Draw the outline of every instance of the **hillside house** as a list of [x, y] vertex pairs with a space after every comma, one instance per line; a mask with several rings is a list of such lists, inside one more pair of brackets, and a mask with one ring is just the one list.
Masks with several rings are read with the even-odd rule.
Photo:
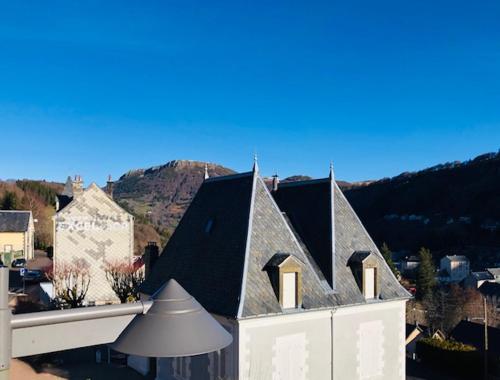
[[233, 344], [219, 352], [187, 358], [157, 359], [157, 379], [268, 379], [279, 380], [374, 379], [405, 380], [405, 303], [410, 296], [400, 285], [334, 180], [332, 169], [328, 178], [280, 184], [278, 178], [274, 178], [272, 191], [268, 190], [255, 164], [252, 172], [213, 178], [206, 178], [143, 286], [143, 293], [152, 294], [173, 277], [208, 310], [234, 337]]
[[400, 261], [399, 268], [398, 268], [403, 275], [407, 277], [412, 277], [416, 275], [416, 272], [420, 264], [420, 259], [418, 256], [414, 255], [410, 255], [405, 257]]
[[[479, 351], [484, 351], [485, 345], [485, 333], [484, 324], [463, 320], [453, 329], [450, 335], [455, 340], [475, 347]], [[500, 358], [500, 329], [489, 326], [487, 327], [488, 341], [488, 350], [489, 354], [495, 356], [497, 359]]]
[[500, 283], [492, 282], [485, 282], [478, 289], [481, 294], [486, 298], [488, 302], [496, 307], [500, 307]]
[[416, 359], [416, 347], [418, 341], [424, 338], [429, 338], [436, 339], [442, 341], [446, 340], [446, 335], [440, 330], [433, 330], [427, 326], [416, 324], [410, 324], [406, 323], [406, 353], [408, 357], [414, 360]]
[[34, 234], [35, 230], [33, 217], [31, 211], [22, 211], [0, 210], [0, 258], [6, 265], [10, 265], [15, 258], [33, 259], [34, 255]]
[[460, 255], [448, 255], [443, 257], [440, 261], [439, 281], [443, 283], [457, 283], [465, 279], [469, 275], [470, 269], [470, 264], [469, 260], [466, 256]]
[[487, 272], [493, 277], [493, 281], [499, 283], [500, 283], [500, 268], [486, 268]]
[[111, 192], [112, 184], [109, 180], [106, 193], [93, 182], [87, 189], [83, 189], [82, 178], [77, 176], [73, 181], [69, 176], [63, 192], [57, 199], [57, 212], [53, 218], [54, 226], [54, 271], [61, 270], [68, 264], [76, 264], [85, 266], [89, 269], [91, 278], [88, 292], [86, 298], [86, 302], [100, 304], [115, 302], [119, 301], [110, 286], [105, 274], [106, 265], [121, 262], [132, 263], [134, 246], [134, 218], [115, 203], [112, 198]]

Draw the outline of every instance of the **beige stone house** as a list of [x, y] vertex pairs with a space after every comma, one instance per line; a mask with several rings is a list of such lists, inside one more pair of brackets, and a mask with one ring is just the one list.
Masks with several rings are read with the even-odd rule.
[[34, 256], [34, 221], [31, 211], [20, 211], [0, 210], [0, 257], [5, 265], [9, 265], [13, 259], [18, 258], [32, 259]]
[[131, 263], [133, 258], [134, 238], [134, 218], [113, 201], [111, 193], [111, 183], [108, 183], [107, 193], [93, 183], [85, 190], [81, 178], [77, 176], [74, 180], [68, 178], [63, 192], [57, 199], [57, 212], [53, 218], [54, 224], [54, 271], [61, 270], [65, 265], [77, 263], [89, 269], [91, 280], [85, 302], [100, 304], [119, 302], [106, 278], [105, 269], [108, 263], [124, 262]]

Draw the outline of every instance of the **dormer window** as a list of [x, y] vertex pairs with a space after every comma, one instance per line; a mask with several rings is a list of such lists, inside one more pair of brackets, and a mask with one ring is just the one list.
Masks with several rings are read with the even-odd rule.
[[284, 309], [293, 308], [297, 308], [298, 303], [297, 296], [297, 282], [298, 272], [286, 272], [282, 274], [282, 290], [281, 294], [282, 300], [282, 306]]
[[348, 264], [350, 266], [359, 288], [366, 300], [369, 300], [378, 298], [380, 293], [379, 289], [378, 272], [379, 260], [377, 256], [371, 252], [367, 251], [356, 251], [351, 257]]
[[277, 298], [283, 310], [300, 308], [302, 305], [302, 269], [299, 262], [292, 256], [288, 254], [275, 254], [268, 263], [265, 268], [268, 272], [271, 282]]
[[368, 299], [374, 299], [376, 294], [376, 268], [370, 268], [372, 267], [368, 268], [364, 268], [363, 282], [363, 293], [365, 298]]

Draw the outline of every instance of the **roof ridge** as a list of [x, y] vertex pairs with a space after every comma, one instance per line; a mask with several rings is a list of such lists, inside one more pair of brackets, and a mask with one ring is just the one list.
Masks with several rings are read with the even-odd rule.
[[239, 173], [222, 176], [213, 177], [207, 178], [204, 182], [206, 183], [218, 181], [229, 180], [244, 177], [248, 176], [253, 175], [253, 172], [251, 171], [249, 172]]
[[249, 262], [251, 238], [253, 225], [253, 219], [257, 181], [259, 177], [258, 171], [253, 170], [252, 172], [248, 172], [252, 175], [252, 189], [250, 195], [250, 203], [248, 219], [246, 237], [244, 259], [239, 301], [238, 309], [236, 317], [241, 318], [243, 313], [245, 301], [246, 287], [247, 282], [248, 266]]
[[305, 185], [310, 185], [320, 183], [325, 183], [330, 181], [330, 178], [326, 177], [326, 178], [313, 179], [300, 181], [280, 182], [278, 186], [278, 190], [279, 188], [280, 187], [287, 187]]

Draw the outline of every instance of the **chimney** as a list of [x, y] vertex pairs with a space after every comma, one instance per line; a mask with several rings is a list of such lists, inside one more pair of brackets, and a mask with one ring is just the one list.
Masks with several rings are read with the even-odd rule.
[[113, 183], [111, 175], [108, 175], [107, 183], [106, 188], [106, 193], [111, 197], [109, 198], [113, 198]]
[[75, 175], [74, 180], [72, 183], [72, 187], [73, 197], [75, 197], [79, 195], [83, 192], [83, 183], [82, 179], [80, 175]]
[[143, 255], [145, 266], [145, 279], [148, 279], [159, 256], [159, 248], [156, 242], [148, 242], [147, 246], [145, 248], [144, 255]]
[[275, 192], [278, 190], [279, 181], [279, 177], [277, 173], [273, 175], [272, 180], [272, 191]]

